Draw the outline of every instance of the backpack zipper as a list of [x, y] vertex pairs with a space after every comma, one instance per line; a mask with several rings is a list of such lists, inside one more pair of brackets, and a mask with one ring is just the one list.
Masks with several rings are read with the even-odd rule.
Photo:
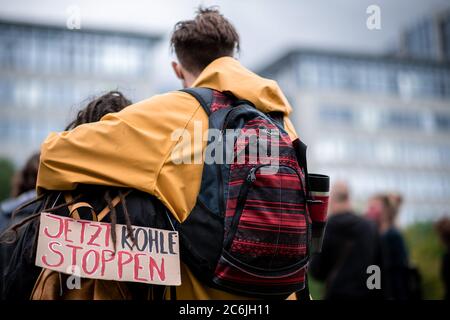
[[231, 245], [232, 240], [236, 232], [237, 227], [239, 223], [240, 217], [242, 213], [246, 198], [251, 185], [256, 181], [256, 170], [263, 166], [271, 166], [266, 164], [264, 165], [258, 165], [249, 169], [245, 180], [240, 190], [235, 210], [235, 214], [232, 219], [224, 244], [224, 248], [228, 251]]

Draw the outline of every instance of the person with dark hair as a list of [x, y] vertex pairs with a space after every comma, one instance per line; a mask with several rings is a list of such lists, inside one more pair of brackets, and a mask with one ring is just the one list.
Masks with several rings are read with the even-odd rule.
[[380, 299], [384, 297], [383, 288], [368, 289], [367, 280], [369, 276], [367, 272], [369, 266], [375, 265], [381, 268], [381, 257], [380, 240], [376, 227], [354, 212], [352, 207], [349, 188], [345, 182], [336, 182], [331, 189], [329, 204], [330, 217], [327, 223], [323, 243], [322, 251], [312, 258], [309, 270], [312, 276], [317, 279], [325, 282], [325, 299], [334, 300], [361, 300]]
[[[0, 233], [13, 223], [13, 212], [19, 206], [35, 198], [36, 194], [35, 190], [39, 163], [39, 153], [35, 153], [27, 160], [23, 168], [18, 172], [17, 172], [13, 178], [11, 198], [7, 199], [0, 203]], [[16, 219], [21, 217], [14, 217]]]
[[436, 230], [444, 246], [445, 253], [442, 257], [441, 268], [441, 276], [444, 286], [445, 293], [444, 294], [444, 300], [450, 300], [450, 217], [443, 217], [437, 221], [435, 225]]
[[240, 49], [240, 41], [239, 36], [232, 24], [227, 20], [214, 8], [199, 9], [198, 14], [194, 20], [181, 21], [176, 24], [170, 40], [171, 47], [175, 52], [179, 62], [171, 62], [176, 74], [183, 82], [183, 87], [190, 87], [189, 82], [194, 82], [200, 73], [213, 61], [222, 57], [233, 57], [234, 53]]
[[385, 294], [387, 299], [399, 300], [416, 299], [420, 298], [420, 281], [418, 271], [414, 268], [410, 267], [407, 248], [405, 242], [401, 233], [396, 226], [396, 221], [402, 202], [402, 197], [398, 194], [390, 193], [392, 194], [378, 194], [372, 197], [369, 201], [366, 216], [377, 224], [381, 237], [384, 271], [384, 283], [386, 286]]
[[34, 153], [26, 162], [24, 166], [21, 171], [16, 174], [13, 181], [12, 191], [11, 193], [12, 197], [17, 197], [24, 193], [35, 189], [36, 185], [37, 175], [39, 165], [39, 161], [40, 153]]
[[[173, 135], [181, 130], [186, 136], [195, 137], [194, 129], [201, 129], [201, 135], [205, 136], [209, 127], [208, 115], [195, 97], [184, 91], [174, 91], [141, 101], [120, 112], [107, 115], [98, 122], [81, 126], [73, 130], [50, 135], [42, 145], [37, 188], [39, 195], [46, 190], [73, 190], [79, 184], [93, 184], [114, 187], [127, 187], [151, 194], [161, 200], [176, 221], [181, 224], [188, 219], [197, 201], [202, 178], [203, 162], [184, 161], [204, 152], [207, 141], [193, 142], [193, 148], [188, 149], [190, 157], [186, 157], [186, 152], [175, 152], [187, 142]], [[276, 82], [259, 76], [242, 66], [234, 57], [240, 46], [240, 38], [234, 26], [215, 8], [200, 8], [193, 19], [179, 22], [175, 25], [170, 42], [177, 59], [171, 65], [184, 88], [208, 88], [213, 90], [218, 106], [229, 106], [230, 97], [249, 101], [259, 110], [265, 113], [277, 113], [291, 139], [298, 138], [294, 128], [288, 117], [292, 108]], [[177, 288], [177, 298], [182, 299], [238, 299], [243, 297], [207, 286], [199, 282], [188, 267], [182, 262], [181, 267], [182, 285]]]

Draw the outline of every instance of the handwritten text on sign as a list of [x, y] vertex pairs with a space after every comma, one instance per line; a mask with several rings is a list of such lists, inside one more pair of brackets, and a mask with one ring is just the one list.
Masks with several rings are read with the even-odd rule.
[[81, 277], [99, 279], [150, 283], [154, 284], [181, 285], [178, 233], [174, 231], [132, 226], [132, 230], [136, 240], [136, 247], [128, 235], [128, 231], [125, 225], [116, 224], [117, 248], [115, 253], [111, 237], [111, 224], [84, 220], [75, 220], [70, 218], [42, 212], [41, 217], [36, 262], [38, 266], [65, 273], [73, 266], [79, 267]]

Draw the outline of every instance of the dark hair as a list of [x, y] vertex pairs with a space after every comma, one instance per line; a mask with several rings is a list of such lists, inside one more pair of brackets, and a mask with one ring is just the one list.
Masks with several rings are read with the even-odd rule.
[[13, 180], [11, 196], [15, 198], [25, 192], [35, 189], [36, 185], [38, 171], [40, 158], [40, 153], [35, 153], [28, 159], [24, 166], [20, 171], [16, 173]]
[[211, 7], [207, 8], [199, 7], [194, 20], [187, 20], [176, 23], [170, 40], [171, 46], [183, 67], [190, 72], [196, 74], [200, 73], [206, 66], [216, 59], [221, 57], [234, 55], [235, 50], [239, 51], [239, 36], [233, 25], [222, 15], [216, 7]]
[[132, 102], [124, 96], [121, 92], [117, 91], [111, 91], [99, 97], [92, 100], [86, 107], [79, 111], [75, 119], [67, 126], [65, 130], [70, 130], [82, 124], [94, 122], [98, 121], [105, 115], [109, 113], [118, 112], [128, 106], [132, 104]]

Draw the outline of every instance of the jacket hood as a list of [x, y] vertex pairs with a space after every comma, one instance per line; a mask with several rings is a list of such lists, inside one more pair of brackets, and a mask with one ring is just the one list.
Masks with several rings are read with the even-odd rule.
[[239, 99], [245, 99], [250, 101], [260, 110], [266, 113], [275, 111], [282, 112], [286, 115], [291, 114], [292, 108], [278, 85], [276, 81], [270, 80], [259, 76], [242, 66], [236, 59], [229, 57], [223, 57], [213, 61], [205, 68], [194, 83], [192, 87], [205, 87], [224, 92], [230, 92]]

